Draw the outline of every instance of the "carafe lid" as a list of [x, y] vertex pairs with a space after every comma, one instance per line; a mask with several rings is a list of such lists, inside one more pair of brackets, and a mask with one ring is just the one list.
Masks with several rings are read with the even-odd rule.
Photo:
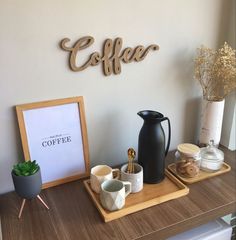
[[224, 155], [223, 151], [222, 151], [215, 147], [214, 142], [214, 140], [210, 140], [210, 142], [207, 147], [203, 148], [202, 147], [201, 153], [201, 157], [208, 160], [213, 160], [217, 161], [222, 160], [220, 161], [224, 160]]

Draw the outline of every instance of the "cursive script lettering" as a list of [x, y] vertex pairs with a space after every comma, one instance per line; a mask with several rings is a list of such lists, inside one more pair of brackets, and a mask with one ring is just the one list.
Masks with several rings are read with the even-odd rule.
[[103, 66], [103, 71], [106, 76], [112, 75], [112, 70], [114, 74], [119, 74], [121, 71], [121, 60], [125, 63], [129, 63], [134, 61], [138, 62], [143, 60], [151, 50], [156, 51], [154, 50], [159, 50], [159, 46], [155, 44], [150, 45], [146, 49], [144, 46], [140, 45], [135, 48], [129, 48], [131, 47], [126, 48], [122, 51], [122, 38], [116, 38], [114, 42], [110, 39], [106, 39], [104, 43], [102, 55], [98, 52], [92, 53], [86, 61], [81, 66], [77, 66], [77, 62], [78, 52], [90, 46], [94, 43], [94, 38], [90, 36], [85, 36], [76, 41], [76, 43], [71, 47], [66, 46], [71, 39], [65, 38], [61, 41], [61, 48], [66, 51], [70, 52], [69, 61], [69, 65], [72, 71], [81, 71], [85, 69], [90, 66], [96, 66], [101, 62]]

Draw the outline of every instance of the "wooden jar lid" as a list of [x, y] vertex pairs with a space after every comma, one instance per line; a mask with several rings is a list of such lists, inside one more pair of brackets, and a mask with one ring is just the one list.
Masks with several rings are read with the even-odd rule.
[[181, 144], [180, 143], [177, 147], [177, 150], [181, 153], [189, 157], [193, 157], [197, 155], [198, 153], [199, 155], [200, 150], [201, 149], [197, 146], [193, 144], [185, 143]]

